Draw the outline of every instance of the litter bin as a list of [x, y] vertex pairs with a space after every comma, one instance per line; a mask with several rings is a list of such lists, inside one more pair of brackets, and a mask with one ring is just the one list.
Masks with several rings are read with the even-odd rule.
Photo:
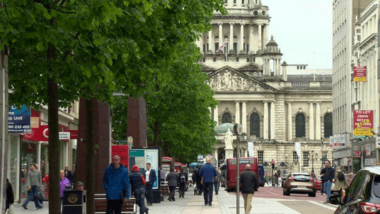
[[82, 190], [65, 190], [63, 196], [63, 209], [62, 214], [74, 214], [72, 213], [79, 214], [86, 214], [86, 190], [80, 191]]

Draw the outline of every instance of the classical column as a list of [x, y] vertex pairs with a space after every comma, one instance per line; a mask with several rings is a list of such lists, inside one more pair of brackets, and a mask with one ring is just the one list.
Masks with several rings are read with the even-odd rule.
[[242, 22], [241, 26], [240, 35], [240, 51], [244, 51], [244, 25]]
[[219, 113], [218, 112], [218, 104], [214, 109], [214, 120], [216, 123], [217, 126], [218, 124], [218, 117]]
[[277, 66], [276, 59], [273, 59], [273, 72], [275, 76], [276, 74]]
[[209, 44], [209, 50], [213, 52], [214, 53], [215, 52], [214, 47], [214, 39], [212, 33], [212, 27], [208, 34], [209, 36], [208, 42]]
[[240, 103], [239, 101], [235, 101], [236, 106], [235, 109], [236, 110], [235, 115], [235, 123], [241, 124], [240, 123]]
[[287, 117], [288, 121], [288, 140], [291, 141], [292, 139], [292, 107], [291, 102], [288, 102], [288, 113]]
[[313, 102], [310, 102], [309, 113], [309, 138], [310, 140], [314, 140], [314, 115], [313, 106]]
[[262, 48], [262, 24], [258, 24], [258, 50], [261, 50]]
[[[223, 23], [219, 23], [219, 37], [218, 35], [219, 39], [219, 48], [223, 45], [224, 41], [222, 28], [223, 28]], [[223, 52], [225, 51], [223, 50], [222, 50]]]
[[243, 132], [246, 133], [247, 133], [247, 118], [246, 105], [246, 101], [243, 101], [242, 106], [242, 120]]
[[277, 75], [281, 75], [281, 59], [278, 59], [277, 64]]
[[321, 125], [320, 110], [320, 102], [317, 102], [316, 105], [316, 134], [315, 139], [317, 140], [321, 139]]
[[265, 48], [268, 42], [268, 25], [265, 25], [264, 28], [264, 48]]
[[253, 28], [254, 30], [254, 25], [250, 25], [249, 28], [249, 53], [253, 53], [254, 49], [254, 37], [253, 30], [254, 32]]
[[267, 59], [263, 58], [263, 75], [266, 75], [266, 60]]
[[269, 119], [268, 108], [268, 101], [264, 101], [264, 140], [267, 140], [268, 138], [268, 124], [269, 120], [267, 119]]
[[273, 140], [275, 139], [275, 103], [273, 100], [271, 103], [271, 114], [270, 112], [271, 116], [270, 117], [271, 119], [270, 124], [271, 122], [270, 129], [271, 131], [270, 132], [271, 134], [270, 139]]
[[230, 50], [233, 50], [233, 23], [230, 23], [230, 32], [228, 50], [229, 48], [228, 52], [229, 54]]

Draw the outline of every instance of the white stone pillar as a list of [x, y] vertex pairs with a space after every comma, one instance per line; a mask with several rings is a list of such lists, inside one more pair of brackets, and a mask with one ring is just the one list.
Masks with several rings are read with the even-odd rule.
[[321, 125], [320, 110], [320, 104], [318, 101], [316, 104], [316, 134], [315, 139], [317, 140], [321, 139]]
[[268, 101], [264, 101], [264, 140], [267, 140], [269, 138], [268, 135], [269, 116], [268, 111]]
[[266, 75], [266, 61], [267, 61], [264, 57], [263, 59], [263, 75]]
[[270, 126], [271, 130], [270, 134], [271, 133], [270, 139], [273, 140], [275, 139], [275, 120], [276, 122], [275, 117], [275, 103], [273, 100], [271, 103], [271, 114], [270, 112], [271, 116], [270, 115], [271, 119], [271, 124]]
[[237, 0], [236, 3], [236, 4], [237, 7], [241, 7], [242, 3], [242, 1], [241, 0]]
[[242, 120], [243, 132], [246, 133], [247, 133], [247, 117], [246, 106], [246, 102], [248, 101], [243, 101], [242, 106]]
[[276, 60], [276, 59], [273, 59], [273, 72], [275, 76], [276, 74], [277, 67]]
[[[219, 23], [219, 48], [223, 45], [224, 41], [222, 27], [223, 29], [223, 23]], [[224, 49], [221, 51], [224, 52]]]
[[277, 75], [281, 75], [281, 59], [278, 59], [277, 62]]
[[241, 26], [240, 35], [240, 52], [244, 51], [244, 25], [242, 22]]
[[288, 119], [287, 117], [288, 121], [288, 141], [292, 141], [292, 107], [291, 102], [288, 102]]
[[208, 45], [209, 49], [207, 50], [210, 50], [213, 54], [214, 52], [215, 51], [213, 47], [214, 47], [213, 37], [212, 32], [212, 28], [208, 33]]
[[262, 50], [262, 24], [258, 24], [258, 49], [259, 51]]
[[236, 106], [235, 109], [235, 123], [241, 124], [240, 123], [240, 103], [239, 101], [235, 101]]
[[254, 35], [253, 30], [254, 32], [253, 28], [254, 30], [254, 25], [250, 25], [249, 34], [249, 53], [253, 53], [254, 51]]
[[313, 102], [310, 102], [309, 113], [309, 138], [310, 140], [314, 140], [314, 117]]
[[233, 23], [230, 23], [230, 31], [229, 42], [228, 52], [229, 54], [230, 50], [233, 50]]
[[264, 39], [264, 48], [265, 48], [268, 42], [268, 25], [265, 25], [264, 30], [264, 36], [265, 34]]
[[214, 109], [214, 120], [216, 123], [216, 127], [218, 124], [218, 114], [219, 116], [218, 109], [218, 104]]

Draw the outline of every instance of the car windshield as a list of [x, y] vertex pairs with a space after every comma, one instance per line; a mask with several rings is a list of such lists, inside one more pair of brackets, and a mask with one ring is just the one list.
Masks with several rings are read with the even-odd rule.
[[310, 179], [310, 175], [302, 174], [293, 174], [294, 180], [303, 181], [309, 181]]
[[380, 175], [375, 175], [373, 187], [373, 192], [376, 197], [380, 198]]

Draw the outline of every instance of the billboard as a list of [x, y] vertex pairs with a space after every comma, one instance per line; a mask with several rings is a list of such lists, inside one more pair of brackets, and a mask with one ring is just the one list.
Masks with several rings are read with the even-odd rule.
[[354, 69], [354, 82], [366, 82], [366, 72], [367, 74], [366, 66], [355, 66]]
[[353, 123], [354, 135], [370, 136], [374, 136], [373, 135], [371, 131], [373, 130], [373, 110], [354, 110], [353, 112], [353, 116], [354, 120]]
[[31, 118], [31, 110], [30, 108], [25, 106], [26, 105], [22, 105], [20, 109], [16, 108], [16, 106], [11, 106], [8, 111], [8, 132], [11, 133], [28, 133], [32, 130], [30, 130]]

